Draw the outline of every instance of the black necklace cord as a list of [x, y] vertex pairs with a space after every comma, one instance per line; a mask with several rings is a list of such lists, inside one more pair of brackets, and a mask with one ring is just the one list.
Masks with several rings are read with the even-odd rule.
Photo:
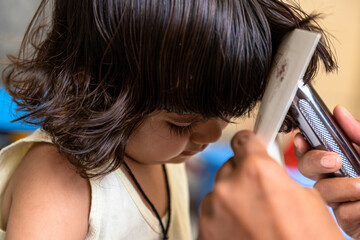
[[165, 165], [163, 164], [162, 166], [165, 178], [167, 192], [168, 202], [168, 218], [167, 223], [165, 228], [163, 224], [160, 216], [158, 212], [155, 207], [145, 193], [129, 167], [124, 160], [124, 164], [125, 168], [129, 174], [138, 189], [155, 214], [160, 224], [162, 231], [163, 235], [163, 239], [165, 240], [169, 239], [168, 233], [170, 225], [171, 217], [171, 208], [170, 189], [168, 179], [167, 171]]

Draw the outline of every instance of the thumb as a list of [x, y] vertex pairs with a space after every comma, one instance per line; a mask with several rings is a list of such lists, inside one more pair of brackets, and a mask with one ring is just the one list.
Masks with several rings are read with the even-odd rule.
[[336, 106], [333, 113], [335, 118], [337, 122], [340, 126], [341, 128], [350, 139], [352, 141], [358, 145], [360, 145], [360, 122], [356, 120], [348, 110], [346, 110], [343, 106], [337, 105], [339, 106]]
[[259, 138], [252, 132], [248, 130], [244, 130], [237, 132], [234, 136], [231, 141], [231, 146], [234, 153], [237, 158], [242, 158], [249, 155], [249, 154], [253, 154], [263, 156], [268, 156], [267, 151], [265, 147]]

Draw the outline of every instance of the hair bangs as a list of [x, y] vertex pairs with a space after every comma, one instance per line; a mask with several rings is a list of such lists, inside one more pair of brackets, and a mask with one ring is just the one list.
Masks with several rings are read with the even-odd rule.
[[[197, 113], [206, 117], [241, 116], [252, 108], [261, 97], [266, 83], [266, 76], [269, 70], [272, 54], [271, 34], [261, 7], [252, 1], [210, 1], [206, 0], [190, 1], [176, 1], [151, 1], [137, 13], [133, 16], [128, 16], [135, 22], [129, 24], [142, 27], [135, 32], [130, 29], [130, 34], [126, 34], [128, 41], [139, 43], [134, 46], [133, 56], [128, 55], [129, 73], [134, 76], [126, 78], [133, 81], [131, 91], [135, 91], [129, 97], [137, 96], [137, 107], [148, 113], [158, 109], [165, 109], [172, 112], [183, 113]], [[157, 10], [152, 8], [163, 9], [162, 14], [157, 15]], [[157, 33], [149, 34], [153, 29], [157, 29]], [[118, 35], [124, 36], [125, 31]], [[139, 38], [135, 42], [133, 38]]]

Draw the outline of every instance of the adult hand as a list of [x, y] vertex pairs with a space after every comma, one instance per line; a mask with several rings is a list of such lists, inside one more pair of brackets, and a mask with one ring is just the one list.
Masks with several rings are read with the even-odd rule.
[[201, 208], [198, 239], [214, 240], [219, 239], [326, 239], [343, 239], [342, 235], [331, 216], [324, 202], [316, 190], [301, 187], [289, 177], [285, 169], [269, 157], [265, 148], [258, 138], [250, 131], [241, 131], [235, 135], [231, 142], [234, 156], [226, 162], [218, 172], [213, 191], [204, 198]]
[[[314, 188], [318, 190], [328, 205], [332, 207], [338, 223], [345, 232], [354, 238], [360, 238], [360, 178], [342, 178], [344, 177], [328, 178], [330, 173], [339, 170], [342, 164], [339, 154], [316, 150], [310, 150], [310, 146], [306, 143], [301, 134], [297, 134], [294, 139], [298, 161], [298, 167], [301, 173], [306, 176], [317, 181]], [[334, 109], [334, 117], [346, 134], [355, 145], [355, 149], [360, 143], [360, 125], [345, 108], [338, 106]]]

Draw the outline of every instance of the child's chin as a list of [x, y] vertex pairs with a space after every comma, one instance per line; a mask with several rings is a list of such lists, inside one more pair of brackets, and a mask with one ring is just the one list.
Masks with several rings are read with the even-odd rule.
[[181, 155], [177, 157], [172, 159], [166, 163], [174, 163], [174, 164], [178, 163], [182, 163], [190, 159], [192, 156]]

